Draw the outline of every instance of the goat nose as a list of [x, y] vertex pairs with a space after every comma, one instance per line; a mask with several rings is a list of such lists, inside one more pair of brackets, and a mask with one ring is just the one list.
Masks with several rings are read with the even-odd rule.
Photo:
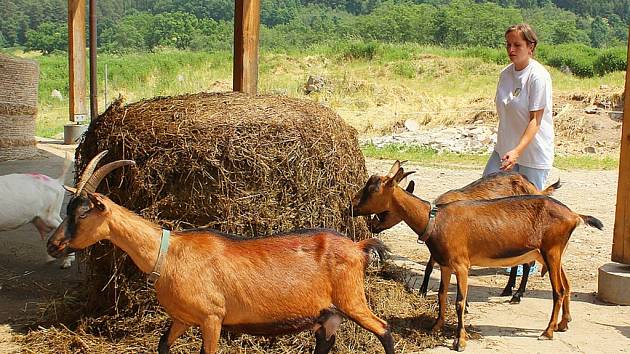
[[47, 251], [49, 255], [53, 257], [58, 258], [62, 256], [64, 252], [65, 246], [62, 246], [59, 241], [49, 241], [47, 245]]

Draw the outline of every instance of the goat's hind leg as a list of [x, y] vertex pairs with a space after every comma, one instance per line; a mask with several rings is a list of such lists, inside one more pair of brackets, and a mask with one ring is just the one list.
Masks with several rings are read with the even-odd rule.
[[565, 295], [562, 278], [561, 255], [556, 252], [541, 253], [549, 270], [549, 277], [551, 282], [553, 299], [553, 307], [551, 317], [548, 325], [544, 332], [539, 337], [539, 339], [553, 339], [553, 332], [558, 329], [557, 321], [559, 312], [563, 302]]
[[562, 282], [564, 290], [564, 298], [562, 304], [562, 316], [561, 320], [558, 324], [557, 331], [562, 332], [566, 331], [568, 328], [568, 324], [572, 319], [570, 313], [570, 288], [569, 283], [564, 270], [561, 265], [561, 270]]
[[161, 337], [159, 342], [158, 349], [158, 354], [165, 354], [169, 353], [169, 349], [177, 338], [178, 338], [190, 327], [182, 322], [173, 319], [173, 322]]
[[394, 354], [394, 340], [387, 323], [375, 315], [368, 306], [363, 287], [363, 278], [352, 287], [358, 290], [349, 293], [346, 298], [352, 300], [348, 301], [338, 302], [335, 304], [340, 311], [350, 319], [359, 325], [377, 336], [384, 348], [386, 354]]

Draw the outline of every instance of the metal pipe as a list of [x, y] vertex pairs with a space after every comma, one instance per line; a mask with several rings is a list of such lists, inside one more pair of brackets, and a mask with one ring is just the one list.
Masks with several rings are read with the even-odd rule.
[[97, 30], [96, 7], [96, 0], [90, 0], [89, 4], [89, 30], [90, 42], [89, 46], [90, 58], [90, 115], [92, 122], [96, 119], [98, 114], [97, 91]]

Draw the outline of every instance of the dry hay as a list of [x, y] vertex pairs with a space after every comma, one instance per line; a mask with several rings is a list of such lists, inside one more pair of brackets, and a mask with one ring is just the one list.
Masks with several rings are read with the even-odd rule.
[[[169, 322], [167, 316], [159, 310], [145, 313], [141, 320], [137, 318], [109, 318], [107, 325], [92, 319], [83, 319], [77, 327], [71, 329], [62, 325], [35, 330], [17, 338], [22, 347], [23, 352], [44, 353], [144, 353], [155, 352], [160, 337]], [[426, 300], [416, 292], [409, 292], [402, 283], [408, 276], [408, 271], [387, 263], [379, 274], [370, 272], [366, 278], [366, 294], [370, 306], [377, 315], [387, 321], [391, 327], [397, 353], [412, 353], [427, 348], [448, 344], [454, 333], [454, 306], [450, 305], [447, 312], [447, 323], [444, 334], [433, 334], [429, 331], [437, 313], [435, 299]], [[270, 338], [236, 335], [223, 332], [219, 345], [219, 353], [242, 354], [275, 354], [312, 352], [315, 340], [313, 334], [307, 331], [300, 334]], [[363, 353], [379, 353], [383, 351], [381, 344], [375, 336], [350, 321], [345, 321], [338, 330], [334, 353], [342, 354]], [[194, 329], [189, 331], [172, 346], [171, 353], [185, 353], [198, 352], [201, 345], [201, 335]], [[472, 328], [467, 328], [472, 338], [480, 338]]]
[[[101, 164], [118, 159], [134, 159], [138, 165], [132, 169], [126, 168], [113, 172], [99, 190], [107, 193], [112, 200], [168, 228], [209, 227], [227, 233], [251, 237], [261, 237], [298, 228], [326, 227], [338, 230], [356, 240], [367, 238], [369, 233], [363, 219], [352, 219], [347, 213], [351, 197], [367, 179], [364, 157], [358, 146], [356, 131], [345, 123], [331, 110], [310, 101], [273, 96], [249, 96], [239, 93], [202, 93], [172, 97], [160, 97], [124, 106], [121, 99], [115, 102], [89, 126], [77, 151], [77, 170], [81, 171], [89, 160], [102, 150], [110, 150]], [[154, 292], [146, 286], [145, 277], [124, 253], [106, 242], [89, 248], [88, 258], [86, 315], [97, 317], [104, 315], [133, 316], [155, 310]]]
[[37, 154], [35, 135], [35, 122], [37, 111], [37, 102], [39, 75], [39, 68], [38, 63], [32, 60], [16, 58], [0, 53], [0, 161], [31, 158]]

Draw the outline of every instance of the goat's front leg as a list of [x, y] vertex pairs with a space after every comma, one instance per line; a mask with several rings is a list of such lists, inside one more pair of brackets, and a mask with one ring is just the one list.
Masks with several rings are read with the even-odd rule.
[[440, 266], [441, 276], [440, 286], [438, 294], [438, 302], [439, 306], [438, 315], [436, 322], [433, 326], [432, 329], [433, 332], [440, 331], [444, 325], [446, 308], [447, 305], [448, 289], [452, 272], [451, 268], [444, 266]]
[[468, 273], [468, 266], [458, 266], [455, 271], [457, 280], [457, 286], [458, 288], [456, 304], [456, 310], [458, 318], [458, 324], [456, 336], [453, 346], [454, 350], [460, 351], [464, 351], [467, 343], [467, 334], [465, 328], [464, 317], [465, 309], [467, 305], [467, 293], [468, 287], [467, 283]]
[[210, 315], [206, 320], [200, 327], [202, 334], [203, 344], [202, 342], [201, 354], [215, 354], [218, 347], [218, 343], [220, 336], [222, 320], [216, 315]]
[[179, 338], [190, 326], [185, 324], [182, 322], [173, 319], [173, 322], [161, 337], [159, 342], [158, 349], [158, 354], [165, 354], [169, 353], [169, 349], [177, 338]]
[[522, 265], [523, 269], [523, 273], [519, 287], [515, 293], [510, 301], [511, 304], [519, 304], [524, 293], [525, 292], [530, 272], [531, 269], [534, 264], [534, 262], [530, 263], [527, 263]]
[[36, 228], [40, 234], [41, 241], [46, 240], [48, 233], [54, 229], [55, 228], [38, 216], [31, 221], [32, 223]]
[[431, 256], [427, 262], [425, 269], [423, 280], [422, 284], [420, 288], [420, 294], [422, 297], [426, 297], [428, 290], [428, 285], [430, 278], [431, 273], [432, 273], [435, 262], [432, 256]]
[[508, 282], [505, 287], [500, 296], [510, 296], [512, 295], [512, 291], [515, 286], [517, 274], [518, 266], [515, 266], [511, 268], [509, 277]]

